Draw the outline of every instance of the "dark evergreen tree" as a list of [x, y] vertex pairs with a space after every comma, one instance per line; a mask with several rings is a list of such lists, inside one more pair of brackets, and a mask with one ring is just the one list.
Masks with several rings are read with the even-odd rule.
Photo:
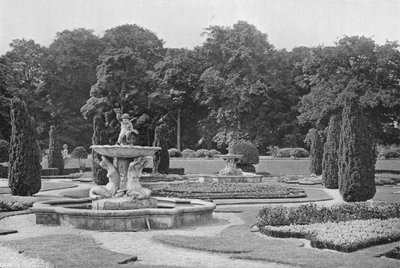
[[41, 187], [41, 159], [40, 150], [36, 138], [36, 132], [34, 126], [34, 120], [28, 113], [25, 102], [16, 97], [12, 99], [11, 106], [11, 124], [12, 126], [10, 147], [11, 145], [10, 156], [10, 168], [8, 176], [9, 187], [11, 188], [12, 195], [30, 196], [40, 191]]
[[374, 177], [375, 165], [375, 156], [369, 132], [367, 128], [366, 121], [359, 106], [355, 100], [347, 99], [343, 110], [339, 150], [340, 154], [339, 161], [339, 190], [342, 197], [345, 201], [350, 202], [365, 201], [374, 197], [376, 191]]
[[339, 115], [334, 115], [330, 117], [329, 125], [327, 131], [327, 139], [324, 145], [322, 167], [322, 183], [326, 188], [333, 189], [338, 189], [338, 157], [340, 137], [340, 129], [341, 119]]
[[[98, 114], [93, 117], [93, 128], [92, 145], [102, 145], [107, 144], [108, 136], [106, 130], [105, 119], [102, 114]], [[101, 155], [92, 150], [92, 170], [93, 180], [96, 184], [100, 185], [104, 185], [108, 183], [107, 171], [98, 165], [101, 160]]]
[[58, 169], [61, 175], [62, 174], [64, 167], [64, 159], [63, 161], [61, 150], [62, 152], [62, 147], [58, 137], [58, 132], [57, 128], [53, 125], [51, 125], [49, 133], [49, 145], [48, 164], [49, 168], [58, 168]]
[[322, 170], [323, 148], [323, 138], [317, 129], [310, 129], [309, 133], [308, 133], [310, 140], [310, 155], [311, 161], [310, 168], [310, 172], [317, 175], [321, 175], [322, 174]]
[[153, 146], [156, 147], [161, 147], [161, 150], [156, 152], [154, 158], [153, 164], [154, 168], [153, 172], [158, 173], [164, 174], [168, 174], [170, 161], [169, 156], [167, 142], [167, 138], [166, 136], [168, 132], [167, 125], [163, 123], [155, 128], [155, 137], [153, 142]]

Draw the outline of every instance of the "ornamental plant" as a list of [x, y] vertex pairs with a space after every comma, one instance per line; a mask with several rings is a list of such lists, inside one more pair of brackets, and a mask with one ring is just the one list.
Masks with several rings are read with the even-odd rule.
[[230, 148], [229, 151], [230, 154], [235, 154], [242, 155], [242, 158], [238, 161], [237, 166], [237, 167], [241, 169], [245, 172], [251, 172], [255, 173], [256, 171], [254, 165], [259, 163], [259, 153], [257, 147], [252, 143], [248, 141], [239, 141]]
[[62, 148], [61, 144], [58, 139], [58, 132], [55, 126], [53, 124], [51, 127], [50, 125], [49, 138], [49, 146], [48, 163], [48, 167], [51, 168], [57, 168], [61, 175], [64, 168], [64, 159], [63, 161], [61, 150], [62, 152]]
[[331, 116], [327, 132], [327, 139], [324, 145], [322, 167], [322, 183], [326, 188], [333, 189], [338, 189], [338, 156], [340, 137], [340, 131], [341, 117], [336, 115]]
[[343, 199], [348, 202], [365, 201], [373, 198], [376, 192], [374, 176], [375, 166], [375, 154], [370, 135], [366, 124], [366, 120], [361, 111], [361, 109], [355, 100], [347, 99], [342, 114], [342, 121], [339, 151], [340, 155], [339, 160], [339, 191]]
[[36, 132], [34, 126], [34, 119], [29, 115], [25, 102], [17, 97], [14, 97], [11, 102], [11, 128], [10, 157], [10, 167], [8, 177], [8, 182], [12, 195], [26, 196], [30, 196], [40, 191], [41, 187], [41, 156], [39, 146], [36, 140]]

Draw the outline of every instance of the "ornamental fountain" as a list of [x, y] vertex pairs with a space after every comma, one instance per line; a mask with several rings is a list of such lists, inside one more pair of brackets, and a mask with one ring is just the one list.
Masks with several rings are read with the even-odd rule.
[[225, 163], [225, 168], [220, 170], [218, 174], [204, 175], [198, 179], [202, 182], [207, 182], [228, 183], [258, 183], [262, 182], [262, 176], [247, 172], [244, 172], [240, 169], [236, 167], [236, 163], [241, 159], [242, 159], [243, 155], [233, 154], [228, 154], [224, 155], [217, 155], [217, 157], [222, 158]]
[[150, 190], [140, 184], [139, 179], [142, 175], [142, 170], [153, 157], [153, 155], [162, 148], [154, 147], [136, 146], [129, 142], [128, 135], [122, 145], [92, 145], [91, 149], [101, 155], [100, 167], [106, 169], [109, 181], [106, 186], [94, 185], [89, 192], [89, 198], [71, 199], [60, 199], [38, 202], [33, 205], [33, 210], [36, 215], [36, 224], [69, 226], [81, 229], [109, 231], [134, 231], [146, 229], [160, 229], [177, 228], [181, 226], [192, 225], [208, 222], [212, 217], [212, 213], [216, 206], [214, 203], [196, 199], [188, 199], [153, 197]]

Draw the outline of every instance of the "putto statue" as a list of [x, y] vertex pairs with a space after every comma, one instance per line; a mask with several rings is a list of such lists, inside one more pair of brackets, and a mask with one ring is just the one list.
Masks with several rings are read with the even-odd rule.
[[139, 134], [137, 130], [133, 128], [132, 120], [129, 115], [129, 114], [125, 113], [123, 114], [121, 113], [121, 109], [117, 108], [113, 110], [115, 111], [117, 120], [120, 122], [121, 128], [117, 142], [118, 145], [132, 145], [134, 144], [134, 140], [133, 133], [137, 135]]

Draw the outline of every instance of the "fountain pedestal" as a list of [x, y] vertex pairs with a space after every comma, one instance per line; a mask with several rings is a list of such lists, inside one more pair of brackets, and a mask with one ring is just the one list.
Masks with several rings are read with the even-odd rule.
[[[142, 175], [142, 171], [156, 151], [161, 150], [159, 147], [147, 147], [128, 145], [115, 145], [111, 146], [105, 145], [95, 145], [90, 147], [102, 156], [100, 166], [107, 170], [107, 176], [109, 180], [108, 184], [104, 186], [95, 186], [90, 189], [89, 197], [93, 200], [92, 205], [93, 209], [104, 210], [118, 210], [156, 207], [157, 203], [155, 199], [150, 199], [151, 191], [140, 184], [139, 179]], [[107, 158], [113, 158], [113, 163]]]

